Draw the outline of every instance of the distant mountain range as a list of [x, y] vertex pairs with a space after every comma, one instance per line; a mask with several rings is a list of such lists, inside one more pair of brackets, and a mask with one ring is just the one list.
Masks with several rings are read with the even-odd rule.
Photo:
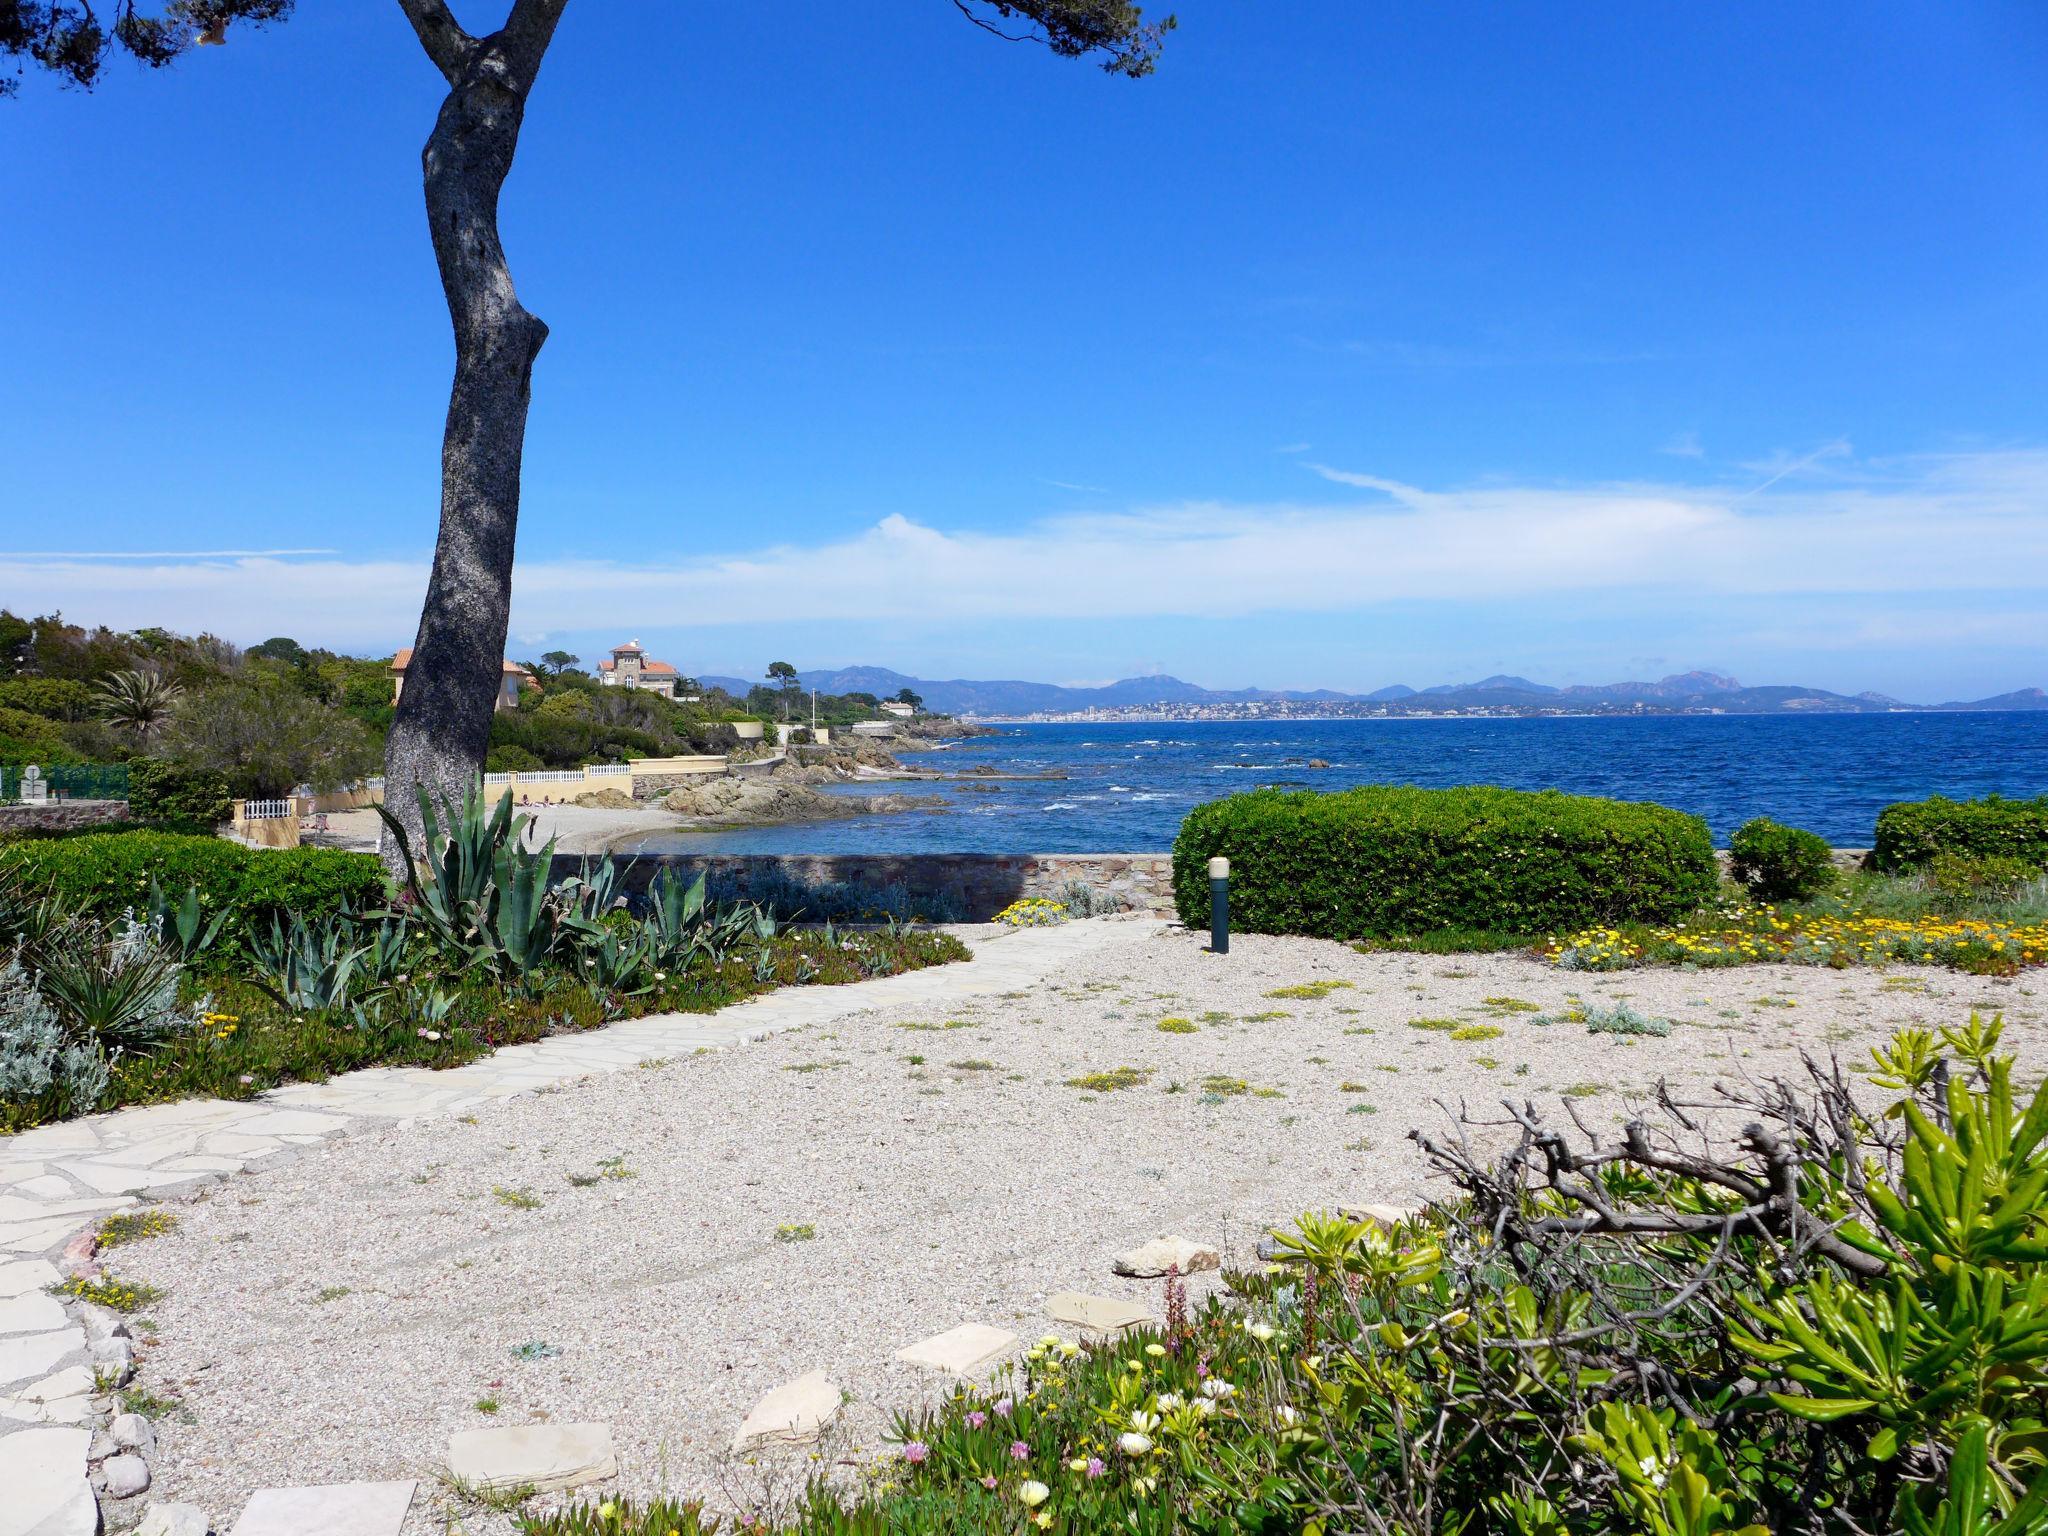
[[[2032, 687], [1984, 699], [1928, 705], [1909, 704], [1876, 692], [1849, 695], [1803, 686], [1745, 686], [1734, 678], [1696, 670], [1654, 681], [1554, 687], [1503, 674], [1464, 684], [1441, 684], [1418, 690], [1398, 683], [1363, 695], [1326, 690], [1209, 689], [1165, 675], [1124, 679], [1104, 686], [1080, 688], [1016, 680], [926, 680], [876, 666], [800, 671], [802, 686], [824, 693], [870, 692], [884, 699], [908, 687], [933, 711], [988, 719], [1111, 711], [1137, 714], [1159, 709], [1178, 715], [1199, 714], [1206, 705], [1233, 719], [1255, 714], [1298, 715], [1321, 713], [1426, 715], [1481, 711], [1499, 713], [1864, 713], [1906, 710], [1999, 711], [2048, 709], [2048, 692]], [[738, 678], [704, 677], [702, 682], [742, 695], [755, 684]]]

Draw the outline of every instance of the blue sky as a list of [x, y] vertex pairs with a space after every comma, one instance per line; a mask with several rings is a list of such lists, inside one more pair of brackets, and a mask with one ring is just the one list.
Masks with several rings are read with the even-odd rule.
[[[1161, 669], [1216, 686], [1415, 686], [1508, 670], [1563, 684], [1707, 666], [1743, 677], [1947, 699], [2048, 682], [2048, 12], [2027, 3], [1359, 6], [1344, 0], [1186, 0], [1157, 76], [1134, 83], [975, 31], [943, 0], [769, 8], [746, 0], [576, 0], [542, 73], [502, 217], [522, 300], [550, 323], [531, 418], [512, 653], [562, 646], [590, 655], [630, 633], [691, 672], [872, 662], [914, 673], [1091, 681]], [[1, 111], [0, 602], [128, 626], [152, 622], [382, 651], [410, 641], [431, 547], [451, 342], [421, 216], [417, 158], [440, 91], [395, 5], [306, 3], [295, 20], [147, 76], [120, 64], [90, 97], [31, 80]], [[456, 7], [478, 29], [499, 0]]]

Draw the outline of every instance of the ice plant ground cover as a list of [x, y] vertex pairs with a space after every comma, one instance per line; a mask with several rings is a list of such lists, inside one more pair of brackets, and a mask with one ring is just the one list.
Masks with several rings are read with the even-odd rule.
[[[1363, 954], [1333, 941], [1241, 935], [1227, 957], [1205, 953], [1200, 934], [1123, 937], [1009, 995], [843, 1015], [749, 1046], [612, 1073], [448, 1119], [371, 1130], [174, 1205], [176, 1228], [115, 1254], [119, 1277], [163, 1293], [142, 1315], [156, 1330], [139, 1388], [182, 1403], [159, 1421], [161, 1495], [231, 1515], [258, 1486], [417, 1475], [455, 1431], [490, 1424], [601, 1422], [611, 1427], [622, 1473], [586, 1503], [642, 1508], [663, 1494], [705, 1498], [714, 1511], [788, 1511], [812, 1471], [878, 1466], [924, 1514], [966, 1509], [961, 1522], [900, 1528], [980, 1531], [981, 1510], [958, 1502], [938, 1437], [926, 1485], [909, 1483], [895, 1416], [947, 1409], [953, 1386], [895, 1360], [907, 1343], [972, 1321], [1018, 1334], [1020, 1359], [1045, 1332], [1082, 1342], [1046, 1310], [1058, 1291], [1101, 1293], [1166, 1316], [1160, 1284], [1112, 1275], [1111, 1256], [1166, 1231], [1216, 1245], [1231, 1270], [1256, 1271], [1258, 1237], [1306, 1212], [1449, 1192], [1407, 1133], [1442, 1136], [1461, 1102], [1505, 1121], [1499, 1102], [1536, 1103], [1550, 1125], [1612, 1128], [1654, 1104], [1660, 1079], [1683, 1101], [1708, 1099], [1714, 1082], [1799, 1075], [1802, 1053], [1837, 1053], [1874, 1110], [1892, 1097], [1871, 1054], [1895, 1035], [1999, 1015], [2026, 1080], [2048, 1059], [2048, 995], [2034, 970], [2003, 978], [1920, 967], [1558, 970], [1523, 952], [1482, 955]], [[832, 1436], [815, 1448], [730, 1460], [730, 1435], [763, 1393], [816, 1369], [847, 1396]], [[1003, 1463], [997, 1508], [1023, 1530], [1022, 1484], [1045, 1483], [1048, 1508], [1065, 1521], [1077, 1479], [1030, 1435], [1011, 1434], [1033, 1450], [1028, 1462]], [[410, 1536], [459, 1524], [467, 1536], [510, 1536], [517, 1518], [430, 1485]], [[1594, 1032], [1586, 1021], [1621, 1005], [1672, 1025], [1669, 1037]], [[1066, 1084], [1127, 1066], [1143, 1080], [1105, 1092]], [[1474, 1148], [1497, 1154], [1518, 1132], [1507, 1125], [1470, 1128]], [[1218, 1287], [1203, 1273], [1190, 1278], [1189, 1314], [1199, 1322]], [[256, 1423], [316, 1424], [315, 1436], [250, 1434]], [[577, 1500], [547, 1494], [520, 1507], [536, 1518]], [[1254, 1404], [1271, 1400], [1227, 1365], [1222, 1372]], [[502, 1204], [498, 1189], [530, 1191], [538, 1206]], [[511, 1351], [539, 1339], [557, 1353], [529, 1360]], [[605, 1159], [622, 1157], [632, 1179], [603, 1178]], [[1154, 1388], [1177, 1387], [1139, 1350]]]

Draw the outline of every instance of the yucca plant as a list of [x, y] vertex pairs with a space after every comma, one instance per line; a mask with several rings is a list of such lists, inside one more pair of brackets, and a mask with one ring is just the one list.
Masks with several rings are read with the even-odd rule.
[[96, 686], [98, 711], [101, 718], [117, 729], [126, 731], [145, 743], [156, 735], [169, 720], [183, 693], [183, 688], [154, 672], [130, 669], [115, 672], [101, 679]]
[[203, 999], [191, 1010], [181, 1009], [177, 997], [182, 968], [145, 925], [127, 919], [111, 927], [80, 918], [42, 946], [39, 954], [41, 991], [49, 1001], [68, 1040], [94, 1046], [110, 1059], [146, 1052], [168, 1037], [195, 1028], [195, 1016], [208, 1006]]

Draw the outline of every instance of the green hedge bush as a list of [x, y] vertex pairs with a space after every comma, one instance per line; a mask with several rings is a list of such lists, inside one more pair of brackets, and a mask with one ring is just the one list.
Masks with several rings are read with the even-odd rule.
[[1882, 872], [1897, 873], [1918, 870], [1942, 854], [2016, 859], [2038, 870], [2048, 867], [2048, 795], [2031, 800], [2010, 800], [1994, 795], [1979, 800], [1957, 801], [1940, 796], [1888, 806], [1878, 817], [1871, 864]]
[[1743, 824], [1730, 838], [1731, 874], [1758, 900], [1771, 903], [1807, 900], [1834, 884], [1837, 877], [1830, 845], [1819, 835], [1759, 816]]
[[314, 917], [348, 906], [359, 912], [381, 904], [386, 894], [381, 866], [375, 855], [314, 848], [255, 850], [223, 839], [169, 832], [134, 831], [20, 843], [0, 848], [0, 873], [20, 873], [33, 888], [50, 888], [68, 904], [104, 918], [146, 910], [152, 876], [173, 900], [196, 885], [205, 912], [227, 909], [233, 914], [222, 930], [222, 939], [240, 939], [254, 925], [267, 925], [272, 914]]
[[141, 821], [178, 823], [208, 829], [232, 816], [232, 799], [225, 777], [207, 768], [189, 767], [163, 759], [139, 758], [129, 763], [129, 803], [131, 815]]
[[1333, 794], [1260, 790], [1200, 806], [1186, 818], [1174, 846], [1174, 890], [1181, 920], [1199, 927], [1209, 923], [1208, 858], [1230, 857], [1232, 929], [1341, 938], [1410, 936], [1459, 928], [1538, 936], [1605, 922], [1677, 920], [1714, 895], [1719, 871], [1707, 826], [1700, 818], [1652, 804], [1477, 786], [1445, 790], [1369, 786]]

